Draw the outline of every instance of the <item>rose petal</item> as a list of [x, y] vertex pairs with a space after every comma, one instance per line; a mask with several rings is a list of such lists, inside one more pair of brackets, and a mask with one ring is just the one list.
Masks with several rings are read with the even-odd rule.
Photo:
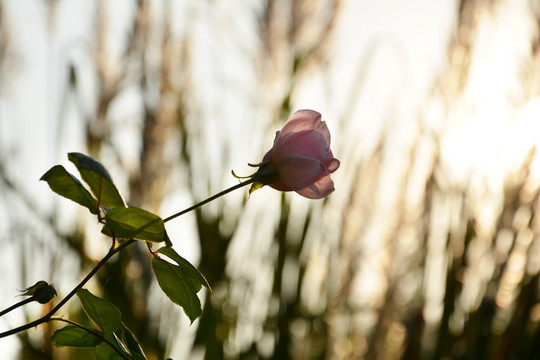
[[295, 191], [299, 194], [307, 198], [314, 199], [320, 199], [325, 197], [331, 194], [335, 190], [333, 181], [331, 180], [330, 175], [326, 175], [321, 178], [314, 183], [302, 189]]
[[310, 130], [304, 130], [300, 132], [287, 134], [279, 139], [271, 156], [273, 162], [278, 163], [286, 157], [293, 155], [307, 157], [322, 161], [331, 158], [328, 147], [323, 136], [318, 132]]
[[264, 156], [263, 158], [263, 162], [265, 161], [269, 161], [271, 160], [273, 156], [274, 150], [278, 141], [280, 138], [280, 131], [277, 131], [275, 135], [275, 136], [272, 148], [269, 150], [267, 152]]
[[285, 184], [282, 180], [278, 178], [279, 179], [273, 182], [274, 183], [269, 184], [269, 186], [279, 191], [285, 191], [283, 192], [289, 191], [293, 191], [292, 189]]
[[306, 130], [312, 130], [316, 128], [321, 121], [321, 113], [311, 110], [299, 110], [294, 113], [291, 116], [283, 127], [281, 133], [286, 134], [290, 132], [296, 132]]
[[298, 156], [289, 156], [281, 161], [278, 166], [279, 177], [283, 184], [292, 190], [296, 191], [302, 189], [315, 182], [320, 178], [328, 174], [325, 166], [319, 161], [315, 159]]
[[299, 110], [294, 113], [286, 123], [281, 131], [280, 137], [282, 137], [288, 134], [302, 131], [306, 130], [317, 131], [323, 136], [328, 147], [330, 147], [330, 133], [328, 128], [325, 122], [321, 120], [321, 114], [315, 111], [311, 110]]
[[334, 158], [331, 158], [326, 161], [325, 162], [325, 166], [326, 166], [329, 173], [333, 173], [334, 172], [338, 169], [340, 165], [340, 161], [339, 160]]

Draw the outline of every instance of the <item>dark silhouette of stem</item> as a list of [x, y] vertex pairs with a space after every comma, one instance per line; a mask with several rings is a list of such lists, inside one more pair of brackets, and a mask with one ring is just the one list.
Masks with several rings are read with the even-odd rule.
[[192, 206], [183, 210], [164, 219], [164, 222], [167, 222], [184, 214], [191, 211], [196, 209], [209, 202], [213, 201], [213, 200], [239, 188], [243, 187], [256, 181], [254, 178], [250, 178], [250, 179], [233, 186], [218, 193]]
[[30, 296], [30, 297], [23, 300], [0, 312], [0, 316], [2, 316], [11, 311], [19, 307], [31, 302], [35, 300], [34, 297], [35, 296]]
[[[110, 258], [123, 249], [137, 241], [138, 240], [131, 239], [116, 247], [116, 241], [113, 241], [113, 244], [105, 256], [70, 293], [66, 296], [48, 313], [42, 317], [31, 322], [13, 329], [0, 333], [0, 338], [6, 337], [31, 328], [52, 320], [61, 320], [57, 318], [52, 319], [52, 316], [76, 294], [100, 269]], [[168, 217], [163, 220], [166, 222], [178, 217], [186, 213], [196, 209], [207, 203], [232, 191], [257, 181], [258, 180], [252, 177], [245, 181], [235, 185], [216, 194], [194, 205]], [[35, 300], [31, 297], [20, 302], [1, 312], [0, 316], [14, 309]], [[94, 332], [82, 327], [92, 333]], [[62, 320], [68, 322], [70, 321], [64, 320]]]
[[116, 243], [115, 241], [109, 251], [105, 256], [79, 284], [66, 296], [48, 313], [42, 317], [38, 319], [26, 324], [10, 330], [0, 333], [0, 338], [6, 337], [31, 328], [37, 326], [41, 324], [49, 321], [53, 315], [75, 295], [77, 291], [81, 289], [99, 270], [109, 259], [121, 250], [137, 241], [132, 239], [131, 239], [116, 247], [114, 245]]

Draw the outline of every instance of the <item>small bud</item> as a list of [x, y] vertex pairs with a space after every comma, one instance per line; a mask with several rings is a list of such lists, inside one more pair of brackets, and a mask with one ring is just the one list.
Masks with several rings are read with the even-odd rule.
[[50, 302], [57, 294], [57, 292], [55, 288], [52, 284], [49, 284], [45, 287], [40, 288], [35, 291], [34, 296], [35, 300], [42, 304], [44, 304]]
[[45, 281], [38, 281], [37, 283], [30, 287], [23, 290], [23, 296], [31, 296], [36, 301], [42, 304], [48, 303], [50, 301], [58, 294], [55, 288], [52, 284], [49, 284]]
[[22, 292], [25, 292], [20, 296], [35, 295], [33, 294], [37, 291], [35, 290], [41, 289], [48, 286], [48, 283], [45, 281], [39, 281], [34, 284], [34, 285], [23, 290], [19, 290]]

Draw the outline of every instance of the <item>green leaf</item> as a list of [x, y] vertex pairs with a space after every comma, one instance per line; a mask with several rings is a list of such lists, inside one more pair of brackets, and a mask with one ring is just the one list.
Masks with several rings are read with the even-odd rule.
[[166, 256], [175, 262], [176, 264], [169, 262], [162, 258], [154, 257], [152, 264], [158, 283], [166, 295], [175, 303], [182, 307], [192, 323], [202, 312], [201, 305], [197, 293], [201, 288], [202, 285], [210, 289], [210, 287], [202, 274], [190, 263], [179, 255], [171, 247], [162, 247], [157, 252]]
[[121, 314], [118, 308], [111, 303], [92, 294], [87, 289], [80, 289], [77, 293], [84, 311], [91, 320], [105, 333], [110, 333], [118, 329], [121, 324]]
[[197, 289], [200, 289], [202, 285], [210, 289], [210, 286], [204, 276], [200, 273], [198, 269], [194, 267], [191, 263], [178, 254], [173, 248], [161, 247], [157, 252], [162, 254], [168, 257], [177, 263], [182, 269], [185, 274], [190, 278], [194, 278], [197, 283]]
[[80, 173], [83, 180], [89, 185], [90, 189], [96, 198], [99, 199], [101, 205], [109, 209], [112, 209], [118, 207], [125, 207], [126, 205], [108, 172], [103, 165], [94, 159], [86, 155], [79, 153], [68, 153], [68, 159], [75, 164]]
[[[125, 347], [117, 336], [113, 333], [107, 334], [104, 336], [109, 343], [103, 342], [95, 347], [95, 353], [97, 360], [114, 360], [127, 358], [131, 358]], [[123, 358], [117, 351], [113, 350], [116, 349], [125, 356]], [[111, 343], [114, 347], [114, 348], [110, 345]]]
[[263, 183], [256, 181], [255, 182], [254, 181], [250, 187], [249, 191], [249, 195], [255, 191], [263, 187], [264, 185]]
[[98, 208], [97, 201], [76, 177], [71, 174], [61, 165], [56, 165], [46, 172], [40, 179], [47, 182], [50, 188], [56, 193], [81, 205], [89, 209], [92, 214], [98, 214]]
[[135, 337], [126, 325], [122, 322], [123, 341], [129, 351], [133, 357], [137, 360], [146, 360], [146, 357], [139, 343]]
[[70, 325], [55, 331], [51, 339], [57, 347], [67, 346], [78, 347], [93, 347], [102, 343], [102, 339], [96, 336], [91, 334], [87, 331], [79, 327]]
[[108, 233], [110, 230], [116, 237], [123, 238], [131, 238], [141, 240], [156, 242], [166, 241], [168, 239], [163, 220], [158, 216], [152, 213], [142, 209], [134, 207], [129, 207], [125, 208], [116, 208], [109, 211], [105, 214], [106, 227], [102, 231], [107, 235], [113, 235]]

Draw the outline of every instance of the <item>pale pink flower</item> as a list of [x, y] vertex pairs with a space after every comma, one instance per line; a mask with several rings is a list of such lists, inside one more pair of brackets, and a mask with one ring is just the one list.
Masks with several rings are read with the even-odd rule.
[[334, 183], [329, 176], [340, 167], [340, 161], [333, 157], [330, 147], [330, 133], [325, 122], [321, 120], [321, 114], [312, 110], [299, 110], [292, 115], [280, 131], [276, 133], [273, 147], [264, 155], [261, 170], [264, 168], [265, 164], [271, 163], [277, 175], [265, 184], [281, 191], [294, 191], [305, 197], [312, 199], [318, 199], [326, 197], [334, 191]]

